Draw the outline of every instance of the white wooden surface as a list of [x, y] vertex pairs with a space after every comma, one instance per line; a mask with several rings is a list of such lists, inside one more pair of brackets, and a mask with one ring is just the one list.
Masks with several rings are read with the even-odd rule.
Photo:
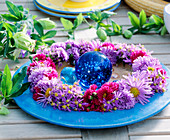
[[[144, 121], [131, 125], [119, 128], [114, 128], [98, 130], [85, 130], [69, 128], [59, 126], [51, 124], [35, 118], [26, 113], [20, 109], [17, 105], [13, 104], [8, 107], [10, 110], [10, 114], [7, 116], [0, 116], [0, 140], [22, 139], [41, 139], [50, 140], [54, 139], [61, 140], [59, 139], [72, 140], [112, 140], [110, 139], [119, 140], [170, 140], [170, 105], [166, 107], [163, 111], [156, 115]], [[155, 52], [152, 54], [170, 69], [170, 34], [163, 37], [153, 33], [152, 34], [142, 35], [135, 35], [129, 40], [125, 39], [120, 36], [115, 36], [107, 39], [110, 41], [116, 43], [132, 43], [137, 44], [139, 43], [144, 44], [147, 49]], [[57, 29], [62, 29], [63, 28], [58, 18], [47, 15], [36, 9], [31, 0], [11, 0], [16, 3], [24, 5], [25, 8], [29, 8], [31, 13], [41, 18], [49, 17], [57, 23]], [[113, 16], [112, 19], [119, 24], [124, 26], [122, 27], [127, 29], [130, 25], [127, 15], [127, 11], [132, 10], [123, 3], [116, 11], [117, 15]], [[6, 59], [4, 60], [0, 60], [0, 70], [3, 70], [5, 64], [9, 64], [9, 66], [13, 74], [16, 69], [29, 60], [26, 58], [21, 60], [20, 59], [20, 63], [14, 63], [10, 60]], [[80, 31], [75, 34], [77, 40], [85, 39], [88, 40], [95, 39], [96, 37], [94, 30], [87, 30], [85, 31]], [[63, 32], [58, 32], [55, 38], [56, 41], [67, 41], [67, 35]], [[0, 13], [4, 13], [8, 9], [5, 5], [5, 0], [0, 0]]]

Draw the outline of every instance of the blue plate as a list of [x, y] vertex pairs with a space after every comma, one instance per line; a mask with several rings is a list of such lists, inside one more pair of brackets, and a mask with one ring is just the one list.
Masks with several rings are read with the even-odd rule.
[[[37, 4], [38, 3], [34, 0], [33, 2], [36, 8], [45, 13], [49, 15], [56, 16], [56, 17], [71, 18], [75, 19], [78, 15], [80, 12], [76, 14], [77, 13], [71, 14], [63, 13], [52, 11], [48, 9], [46, 9], [43, 7]], [[112, 7], [106, 10], [111, 12], [117, 9], [120, 5], [122, 3], [117, 3], [119, 4], [116, 4]], [[85, 18], [87, 18], [89, 17], [85, 14], [83, 14], [84, 19]]]
[[[135, 107], [129, 110], [125, 110], [119, 111], [119, 110], [111, 112], [107, 112], [103, 113], [99, 112], [82, 112], [70, 111], [72, 112], [61, 111], [57, 109], [55, 111], [51, 106], [47, 106], [45, 109], [39, 104], [35, 101], [33, 100], [32, 95], [33, 95], [29, 89], [25, 91], [22, 95], [14, 99], [17, 104], [21, 109], [35, 117], [51, 123], [63, 126], [75, 128], [92, 129], [110, 128], [115, 127], [119, 127], [139, 122], [140, 121], [144, 120], [158, 113], [162, 110], [169, 104], [170, 100], [170, 86], [168, 86], [168, 91], [167, 91], [163, 94], [156, 93], [151, 99], [150, 97], [150, 102], [144, 106], [140, 104], [139, 103], [135, 105]], [[15, 74], [16, 74], [20, 71], [22, 67], [27, 66], [31, 63], [30, 62], [26, 62], [20, 69], [17, 70]], [[162, 64], [163, 67], [166, 71], [168, 76], [170, 77], [170, 73], [168, 69], [163, 65]], [[166, 83], [170, 84], [170, 79], [168, 79]], [[25, 78], [25, 82], [27, 82], [27, 78]]]

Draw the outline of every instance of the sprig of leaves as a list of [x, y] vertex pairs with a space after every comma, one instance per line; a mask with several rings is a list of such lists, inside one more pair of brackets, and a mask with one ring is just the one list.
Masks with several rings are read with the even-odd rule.
[[[128, 16], [131, 22], [132, 26], [126, 30], [123, 31], [122, 26], [119, 25], [114, 21], [109, 18], [116, 13], [112, 12], [104, 11], [102, 12], [98, 10], [96, 11], [94, 11], [87, 13], [88, 18], [94, 21], [95, 25], [92, 25], [88, 23], [86, 19], [83, 19], [84, 22], [85, 20], [89, 27], [84, 29], [96, 28], [96, 33], [98, 37], [99, 38], [103, 41], [107, 40], [107, 36], [113, 36], [122, 35], [124, 38], [129, 39], [131, 38], [133, 34], [145, 34], [150, 32], [153, 31], [160, 34], [161, 35], [165, 35], [167, 32], [164, 22], [159, 16], [153, 15], [151, 17], [147, 18], [145, 11], [143, 9], [140, 13], [138, 18], [133, 12], [128, 12]], [[77, 29], [77, 25], [76, 28], [71, 21], [63, 18], [61, 18], [61, 21], [65, 29], [65, 31], [68, 31], [69, 37], [74, 39], [73, 32]], [[104, 21], [105, 19], [109, 21], [109, 23], [108, 24], [104, 23]], [[82, 14], [81, 14], [77, 17], [81, 16], [81, 20], [82, 18]]]
[[23, 92], [28, 89], [28, 88], [30, 84], [29, 82], [25, 83], [23, 83], [26, 76], [27, 68], [26, 66], [22, 68], [21, 72], [17, 73], [12, 79], [11, 74], [11, 73], [9, 68], [7, 64], [4, 69], [4, 73], [0, 72], [0, 103], [1, 101], [0, 108], [0, 114], [5, 115], [9, 113], [9, 112], [5, 105], [11, 102], [13, 97], [16, 97], [22, 95]]
[[69, 20], [64, 18], [60, 18], [60, 20], [64, 27], [64, 31], [67, 31], [69, 36], [69, 38], [74, 39], [75, 39], [74, 34], [75, 31], [78, 27], [79, 26], [81, 25], [84, 19], [83, 15], [82, 14], [81, 12], [73, 22], [72, 22]]
[[31, 34], [31, 38], [35, 40], [37, 40], [35, 48], [35, 50], [38, 49], [39, 44], [40, 45], [47, 45], [45, 44], [52, 45], [54, 43], [56, 42], [53, 40], [47, 40], [49, 41], [45, 40], [51, 38], [55, 36], [57, 32], [56, 30], [50, 30], [46, 32], [45, 31], [45, 30], [40, 22], [39, 22], [35, 20], [34, 21], [34, 28], [37, 32], [38, 34], [35, 33]]

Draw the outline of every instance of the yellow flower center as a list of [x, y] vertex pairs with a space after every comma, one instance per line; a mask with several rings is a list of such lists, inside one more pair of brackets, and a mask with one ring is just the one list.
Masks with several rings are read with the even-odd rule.
[[94, 51], [99, 51], [101, 49], [95, 48]]
[[50, 93], [49, 92], [53, 89], [49, 88], [48, 88], [45, 93], [45, 96], [48, 97], [49, 97]]
[[106, 93], [104, 93], [103, 96], [104, 99], [106, 97]]
[[138, 89], [134, 87], [133, 86], [130, 90], [130, 92], [135, 96], [133, 97], [138, 97], [139, 94], [140, 96], [140, 93]]
[[148, 67], [149, 72], [150, 71], [154, 71], [155, 69], [151, 67]]

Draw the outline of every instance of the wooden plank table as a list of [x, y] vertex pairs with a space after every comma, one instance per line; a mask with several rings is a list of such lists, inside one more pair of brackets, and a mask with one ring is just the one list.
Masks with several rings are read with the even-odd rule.
[[[0, 116], [0, 140], [22, 139], [41, 139], [50, 140], [54, 139], [77, 140], [96, 140], [108, 140], [112, 139], [117, 140], [152, 140], [150, 139], [157, 140], [170, 140], [170, 105], [166, 107], [163, 111], [156, 115], [144, 121], [131, 125], [123, 127], [97, 130], [76, 129], [59, 126], [51, 124], [35, 118], [31, 116], [23, 111], [15, 104], [9, 106], [10, 114], [7, 116]], [[116, 43], [132, 43], [137, 44], [139, 43], [144, 44], [147, 49], [155, 52], [152, 54], [170, 69], [170, 34], [163, 37], [153, 33], [143, 35], [135, 35], [129, 40], [125, 39], [121, 36], [115, 36], [107, 39], [110, 41]], [[47, 15], [36, 9], [36, 8], [33, 4], [32, 0], [15, 0], [11, 0], [14, 2], [21, 5], [22, 4], [25, 8], [29, 8], [31, 13], [41, 18], [49, 17], [57, 23], [57, 28], [63, 28], [58, 18]], [[127, 12], [132, 10], [122, 2], [121, 6], [115, 11], [118, 14], [111, 18], [124, 28], [130, 27], [130, 22], [127, 16]], [[8, 64], [13, 73], [14, 73], [18, 65], [19, 67], [23, 64], [28, 61], [28, 57], [20, 60], [20, 63], [15, 63], [12, 61], [7, 59], [3, 60], [0, 60], [0, 70], [3, 70], [5, 64]], [[84, 39], [91, 40], [96, 38], [96, 35], [92, 28], [92, 30], [80, 31], [75, 33], [76, 40]], [[54, 39], [57, 41], [66, 41], [68, 36], [63, 32], [58, 32]], [[7, 9], [5, 4], [5, 0], [0, 0], [0, 13], [4, 13]]]

